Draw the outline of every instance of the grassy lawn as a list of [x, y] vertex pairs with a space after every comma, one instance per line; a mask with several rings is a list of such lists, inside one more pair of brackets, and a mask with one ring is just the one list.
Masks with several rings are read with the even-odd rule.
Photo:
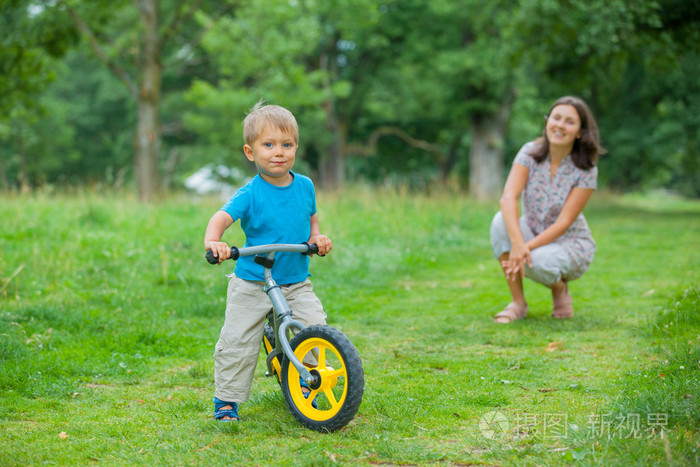
[[[203, 259], [202, 235], [210, 215], [223, 204], [218, 200], [177, 198], [146, 207], [127, 197], [88, 194], [0, 198], [0, 465], [154, 464], [159, 465], [221, 464], [260, 465], [404, 464], [489, 465], [688, 465], [700, 462], [700, 203], [655, 196], [613, 196], [598, 193], [585, 212], [599, 248], [589, 273], [571, 284], [576, 316], [564, 322], [551, 319], [551, 297], [545, 288], [526, 282], [530, 313], [527, 319], [507, 326], [494, 324], [491, 318], [509, 302], [506, 284], [490, 251], [488, 227], [498, 203], [478, 204], [454, 193], [415, 194], [355, 189], [343, 194], [318, 194], [321, 228], [335, 243], [330, 256], [312, 259], [313, 284], [329, 315], [329, 323], [345, 332], [359, 349], [365, 372], [365, 397], [356, 418], [341, 431], [326, 435], [304, 429], [290, 415], [276, 381], [265, 377], [264, 359], [260, 359], [250, 401], [241, 406], [241, 424], [212, 422], [213, 350], [223, 319], [227, 278], [235, 264], [212, 267]], [[232, 244], [242, 244], [243, 236], [236, 224], [225, 237]]]

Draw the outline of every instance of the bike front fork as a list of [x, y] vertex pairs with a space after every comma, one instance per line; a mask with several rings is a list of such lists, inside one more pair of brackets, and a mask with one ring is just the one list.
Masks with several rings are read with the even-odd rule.
[[[274, 309], [275, 316], [274, 320], [275, 324], [275, 328], [276, 348], [281, 348], [284, 354], [294, 366], [306, 384], [311, 385], [316, 383], [316, 379], [296, 356], [293, 351], [289, 343], [287, 336], [287, 330], [293, 328], [299, 331], [303, 330], [305, 326], [301, 323], [293, 319], [291, 310], [281, 290], [272, 277], [271, 273], [271, 269], [265, 268], [265, 286], [263, 290], [267, 294], [271, 301]], [[271, 366], [268, 360], [268, 371]]]

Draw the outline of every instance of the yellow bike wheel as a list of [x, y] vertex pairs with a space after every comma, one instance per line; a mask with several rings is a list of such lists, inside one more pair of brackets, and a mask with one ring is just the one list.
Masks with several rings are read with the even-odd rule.
[[302, 384], [299, 372], [290, 362], [288, 358], [284, 357], [281, 370], [282, 380], [281, 384], [287, 405], [296, 419], [306, 427], [319, 431], [334, 431], [340, 429], [352, 420], [360, 406], [364, 390], [364, 375], [359, 354], [350, 340], [340, 330], [324, 325], [314, 325], [302, 330], [291, 340], [290, 345], [296, 356], [316, 378], [315, 382], [307, 386]]

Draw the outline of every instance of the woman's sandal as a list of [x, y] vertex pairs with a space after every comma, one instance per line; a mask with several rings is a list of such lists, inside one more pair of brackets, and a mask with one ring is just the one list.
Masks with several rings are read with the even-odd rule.
[[[224, 422], [239, 421], [240, 419], [238, 413], [238, 403], [234, 402], [226, 402], [214, 397], [213, 399], [215, 410], [213, 416], [215, 420]], [[226, 409], [223, 407], [227, 407], [227, 406], [231, 408]], [[230, 417], [225, 419], [224, 417]]]
[[504, 310], [498, 313], [494, 318], [494, 322], [501, 324], [506, 324], [516, 320], [522, 319], [526, 317], [527, 313], [527, 305], [522, 306], [515, 303], [516, 302], [512, 302], [506, 306]]
[[569, 293], [568, 286], [565, 281], [565, 293], [558, 297], [553, 297], [553, 308], [552, 317], [558, 319], [568, 319], [573, 317], [574, 311], [572, 305], [572, 299]]

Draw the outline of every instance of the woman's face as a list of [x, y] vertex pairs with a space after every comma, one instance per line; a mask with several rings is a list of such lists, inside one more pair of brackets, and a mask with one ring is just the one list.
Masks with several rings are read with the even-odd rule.
[[565, 104], [561, 104], [554, 107], [550, 113], [546, 123], [546, 135], [550, 145], [562, 147], [572, 148], [576, 139], [581, 137], [581, 119], [576, 109], [573, 105]]

